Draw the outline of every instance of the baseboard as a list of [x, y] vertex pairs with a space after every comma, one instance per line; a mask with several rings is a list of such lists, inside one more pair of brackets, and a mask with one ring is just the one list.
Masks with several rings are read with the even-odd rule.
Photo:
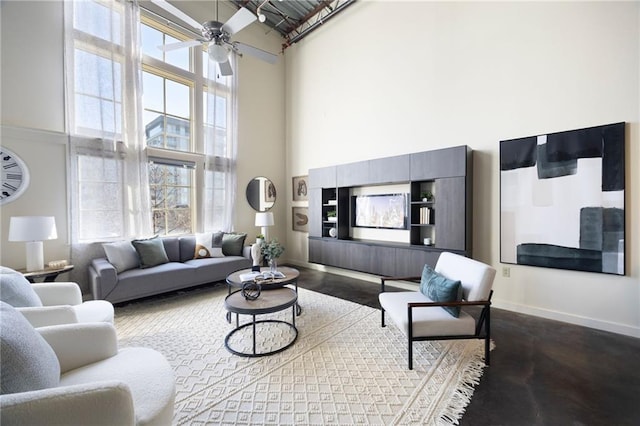
[[605, 331], [629, 336], [631, 337], [640, 338], [640, 328], [613, 322], [600, 320], [588, 317], [577, 315], [514, 303], [494, 298], [492, 302], [493, 307], [510, 311], [544, 318]]

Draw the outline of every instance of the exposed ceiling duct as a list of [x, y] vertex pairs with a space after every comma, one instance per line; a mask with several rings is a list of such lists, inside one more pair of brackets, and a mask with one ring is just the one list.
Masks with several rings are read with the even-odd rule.
[[259, 20], [283, 36], [286, 40], [282, 47], [285, 48], [301, 40], [313, 31], [355, 2], [357, 0], [290, 0], [286, 1], [272, 0], [229, 0], [238, 8], [245, 7], [258, 15]]

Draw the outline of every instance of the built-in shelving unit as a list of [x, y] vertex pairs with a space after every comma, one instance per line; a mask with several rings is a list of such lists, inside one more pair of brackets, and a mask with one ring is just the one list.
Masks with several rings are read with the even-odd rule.
[[[455, 147], [309, 170], [309, 262], [382, 275], [419, 275], [425, 263], [434, 266], [440, 253], [446, 250], [469, 256], [471, 251], [472, 165], [472, 150], [466, 146]], [[409, 189], [408, 222], [408, 235], [406, 242], [355, 239], [351, 237], [350, 194], [353, 190], [395, 184], [407, 184]], [[424, 201], [426, 194], [433, 196]]]

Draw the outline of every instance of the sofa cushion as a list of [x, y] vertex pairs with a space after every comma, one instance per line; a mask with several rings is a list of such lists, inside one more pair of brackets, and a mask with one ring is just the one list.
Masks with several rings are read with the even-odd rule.
[[6, 394], [38, 390], [58, 386], [60, 378], [60, 366], [56, 354], [39, 333], [33, 328], [22, 314], [6, 303], [0, 302], [0, 348], [0, 354], [1, 394]]
[[104, 251], [108, 261], [115, 267], [118, 273], [131, 269], [139, 267], [140, 261], [138, 254], [136, 250], [130, 241], [120, 241], [116, 242], [103, 244]]
[[142, 240], [133, 240], [132, 243], [138, 253], [140, 260], [140, 268], [147, 268], [163, 264], [169, 262], [162, 240], [160, 238], [154, 237], [154, 238]]
[[41, 301], [29, 282], [22, 274], [9, 268], [3, 267], [0, 273], [0, 300], [5, 302], [14, 307], [39, 307], [43, 306]]
[[214, 233], [211, 232], [201, 233], [196, 234], [196, 243], [193, 259], [205, 258], [224, 257], [222, 250], [222, 241], [223, 233], [219, 232]]
[[165, 237], [160, 238], [163, 243], [166, 254], [170, 262], [180, 262], [181, 258], [180, 249], [181, 251], [180, 242], [180, 238], [178, 237], [165, 236]]
[[222, 240], [222, 251], [225, 256], [242, 256], [243, 254], [244, 241], [245, 241], [247, 234], [245, 233], [224, 233]]
[[[431, 300], [437, 302], [452, 302], [461, 300], [461, 282], [458, 280], [451, 280], [433, 270], [429, 265], [425, 265], [421, 276], [420, 291]], [[444, 306], [442, 308], [454, 317], [458, 318], [460, 314], [460, 307]]]

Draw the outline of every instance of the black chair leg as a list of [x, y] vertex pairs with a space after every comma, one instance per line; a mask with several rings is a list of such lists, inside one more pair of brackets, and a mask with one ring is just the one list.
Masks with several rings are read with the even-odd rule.
[[410, 338], [408, 341], [408, 369], [411, 370], [413, 369], [413, 359], [412, 342]]
[[384, 309], [381, 308], [381, 326], [384, 327], [385, 327], [385, 313]]
[[485, 340], [485, 365], [488, 366], [490, 365], [490, 339], [487, 337]]

